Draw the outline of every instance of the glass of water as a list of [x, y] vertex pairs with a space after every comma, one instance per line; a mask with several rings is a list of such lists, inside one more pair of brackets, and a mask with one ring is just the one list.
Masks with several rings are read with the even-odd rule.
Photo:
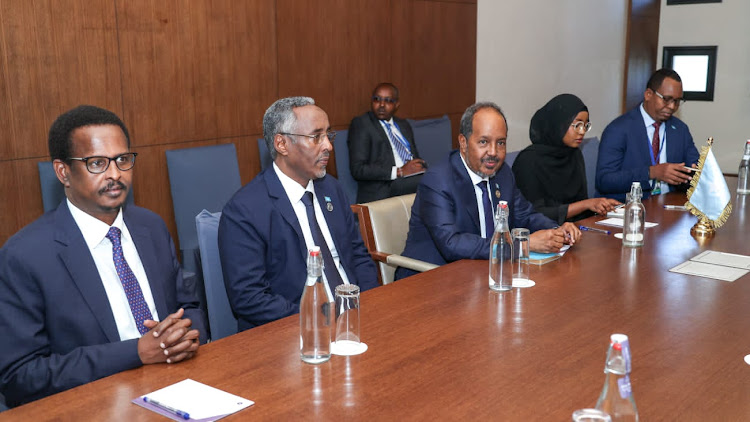
[[530, 279], [530, 272], [529, 259], [530, 255], [529, 242], [530, 233], [529, 229], [523, 228], [515, 228], [511, 231], [511, 235], [513, 242], [513, 257], [512, 261], [513, 273], [513, 287], [530, 287], [533, 285]]

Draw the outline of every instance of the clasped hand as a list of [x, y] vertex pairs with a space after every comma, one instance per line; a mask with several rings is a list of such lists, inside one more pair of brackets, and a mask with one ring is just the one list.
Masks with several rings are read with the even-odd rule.
[[529, 246], [531, 251], [543, 253], [552, 253], [559, 252], [565, 243], [572, 245], [581, 237], [581, 231], [573, 223], [566, 222], [558, 228], [545, 230], [540, 230], [531, 234], [529, 238]]
[[162, 362], [173, 363], [192, 358], [199, 348], [199, 331], [195, 329], [190, 329], [192, 322], [187, 318], [182, 318], [185, 310], [181, 308], [176, 312], [169, 315], [160, 322], [149, 320], [144, 321], [144, 325], [150, 330], [138, 340], [138, 351], [139, 357], [144, 364], [160, 363]]

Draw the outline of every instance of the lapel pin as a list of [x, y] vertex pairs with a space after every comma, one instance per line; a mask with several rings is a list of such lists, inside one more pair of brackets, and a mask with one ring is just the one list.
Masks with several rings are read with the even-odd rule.
[[326, 209], [330, 212], [334, 211], [333, 210], [333, 205], [331, 201], [331, 198], [327, 196], [325, 196], [324, 199], [326, 203]]

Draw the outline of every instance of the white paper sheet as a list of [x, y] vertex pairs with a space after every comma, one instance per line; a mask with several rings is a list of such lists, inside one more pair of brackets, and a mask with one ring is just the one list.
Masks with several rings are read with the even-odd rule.
[[[145, 396], [160, 403], [189, 414], [191, 420], [216, 420], [255, 404], [254, 402], [190, 379], [186, 379], [179, 382], [145, 395]], [[135, 400], [143, 401], [143, 396]]]
[[[598, 221], [594, 222], [597, 224], [610, 226], [622, 228], [624, 223], [624, 218], [608, 218], [603, 220]], [[653, 227], [658, 225], [658, 223], [650, 222], [645, 222], [645, 228]]]
[[732, 282], [748, 273], [750, 271], [737, 268], [729, 267], [718, 265], [692, 261], [687, 261], [669, 270], [671, 272], [693, 275], [714, 279]]
[[725, 266], [750, 270], [750, 256], [713, 251], [708, 250], [692, 258], [691, 261]]

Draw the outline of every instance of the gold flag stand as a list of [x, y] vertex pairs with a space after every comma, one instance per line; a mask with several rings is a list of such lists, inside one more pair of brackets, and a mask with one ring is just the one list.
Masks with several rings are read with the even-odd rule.
[[[698, 222], [691, 228], [690, 232], [693, 237], [706, 239], [714, 236], [716, 232], [716, 228], [721, 226], [726, 220], [731, 212], [731, 204], [727, 206], [718, 219], [714, 221], [710, 219], [700, 210], [692, 204], [689, 200], [695, 190], [701, 175], [692, 179], [687, 193], [688, 201], [685, 205], [689, 212], [698, 217]], [[707, 145], [702, 147], [698, 165], [698, 171], [703, 170], [706, 158], [714, 142], [713, 137], [709, 137], [707, 141]]]
[[716, 231], [713, 222], [709, 220], [704, 216], [704, 217], [699, 218], [698, 222], [691, 228], [690, 232], [692, 236], [697, 237], [704, 237], [706, 238], [714, 236]]

